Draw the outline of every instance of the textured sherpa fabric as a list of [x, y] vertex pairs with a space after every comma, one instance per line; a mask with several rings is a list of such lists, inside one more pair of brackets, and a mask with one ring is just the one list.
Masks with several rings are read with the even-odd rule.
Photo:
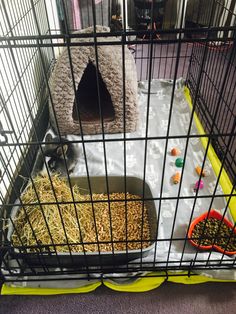
[[[56, 130], [55, 115], [57, 120], [58, 126], [61, 134], [81, 134], [79, 122], [74, 120], [72, 116], [75, 96], [71, 71], [71, 67], [68, 55], [68, 49], [65, 48], [58, 59], [50, 79], [51, 96], [53, 105], [50, 102], [50, 115], [52, 124]], [[122, 45], [99, 45], [97, 49], [98, 53], [98, 57], [99, 71], [109, 93], [114, 107], [115, 117], [113, 121], [104, 121], [104, 133], [116, 133], [124, 131], [123, 112], [123, 90], [122, 49]], [[127, 47], [124, 48], [125, 72], [125, 106], [126, 132], [130, 132], [135, 131], [137, 122], [137, 79], [136, 66], [133, 58]], [[80, 46], [71, 46], [70, 49], [74, 79], [76, 89], [89, 62], [91, 62], [96, 66], [95, 50], [94, 45], [90, 46], [82, 45]], [[94, 123], [82, 121], [83, 134], [94, 134], [102, 132], [101, 122]], [[81, 43], [94, 42], [94, 37], [87, 37], [85, 38], [77, 38], [71, 41]], [[97, 42], [119, 41], [118, 37], [97, 37]], [[96, 26], [96, 33], [109, 32], [109, 27]], [[90, 33], [94, 31], [91, 27], [75, 33]]]

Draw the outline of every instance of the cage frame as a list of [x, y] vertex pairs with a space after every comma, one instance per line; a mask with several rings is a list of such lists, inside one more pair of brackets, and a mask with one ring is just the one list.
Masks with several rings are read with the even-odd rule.
[[[126, 137], [125, 110], [125, 103], [126, 87], [123, 82], [123, 119], [124, 129], [123, 136], [111, 140], [115, 142], [122, 141], [124, 144], [124, 177], [126, 177], [126, 142], [143, 140], [145, 144], [145, 151], [143, 181], [145, 182], [146, 171], [147, 145], [149, 138], [148, 133], [148, 119], [149, 115], [151, 83], [154, 59], [158, 59], [154, 45], [167, 46], [167, 53], [165, 57], [160, 55], [160, 60], [168, 57], [168, 51], [173, 43], [177, 48], [177, 52], [171, 56], [174, 63], [173, 82], [169, 122], [171, 118], [175, 87], [183, 45], [191, 46], [190, 65], [196, 61], [200, 42], [202, 53], [199, 63], [200, 69], [196, 78], [195, 87], [192, 86], [190, 69], [186, 79], [187, 85], [193, 93], [193, 104], [191, 115], [190, 127], [196, 111], [203, 120], [205, 102], [199, 102], [199, 94], [202, 87], [202, 77], [205, 63], [212, 48], [227, 64], [222, 85], [214, 90], [219, 94], [215, 114], [206, 121], [212, 125], [205, 134], [196, 136], [200, 138], [206, 138], [208, 141], [202, 167], [204, 166], [211, 142], [221, 162], [220, 171], [217, 178], [216, 186], [212, 195], [204, 195], [212, 199], [216, 197], [228, 197], [225, 213], [231, 200], [234, 196], [235, 182], [234, 180], [232, 191], [227, 194], [216, 195], [216, 189], [221, 174], [225, 166], [229, 169], [229, 174], [231, 178], [235, 177], [235, 169], [232, 165], [235, 161], [235, 152], [231, 145], [231, 141], [235, 141], [235, 120], [231, 131], [217, 130], [217, 134], [213, 133], [217, 116], [218, 108], [224, 94], [229, 72], [233, 71], [235, 56], [234, 51], [236, 47], [235, 33], [236, 29], [235, 25], [231, 26], [212, 26], [213, 10], [207, 26], [203, 29], [188, 28], [164, 29], [156, 30], [152, 27], [145, 31], [138, 31], [128, 30], [126, 23], [127, 13], [123, 5], [124, 29], [115, 33], [122, 40], [102, 43], [99, 39], [104, 36], [110, 39], [111, 33], [96, 33], [96, 5], [92, 0], [93, 26], [93, 34], [76, 34], [71, 32], [68, 24], [66, 4], [62, 0], [62, 8], [65, 19], [65, 33], [55, 34], [50, 33], [42, 34], [39, 21], [39, 14], [36, 9], [38, 3], [42, 3], [46, 8], [44, 0], [35, 1], [30, 0], [30, 8], [38, 35], [14, 35], [11, 26], [8, 34], [0, 37], [1, 44], [0, 49], [9, 49], [25, 99], [27, 99], [27, 93], [13, 51], [15, 49], [37, 49], [43, 74], [43, 88], [47, 89], [49, 99], [53, 102], [48, 78], [55, 59], [54, 48], [65, 47], [67, 51], [71, 70], [74, 93], [76, 96], [76, 86], [73, 71], [73, 63], [70, 49], [74, 46], [94, 46], [95, 52], [95, 60], [97, 72], [97, 85], [98, 81], [99, 60], [98, 47], [106, 44], [122, 46], [122, 74], [124, 79], [126, 70], [125, 63], [125, 46], [133, 44], [145, 47], [142, 39], [129, 40], [127, 36], [146, 36], [145, 44], [148, 48], [147, 58], [142, 48], [141, 57], [135, 52], [136, 63], [140, 60], [141, 68], [146, 57], [146, 76], [148, 83], [147, 116], [145, 136], [131, 139]], [[172, 241], [183, 241], [187, 242], [188, 238], [174, 239], [173, 233], [182, 183], [181, 178], [171, 236], [167, 260], [165, 266], [158, 266], [161, 262], [154, 260], [152, 267], [141, 260], [136, 267], [126, 264], [126, 274], [122, 275], [124, 268], [115, 266], [98, 268], [91, 271], [88, 266], [83, 269], [76, 266], [71, 269], [64, 270], [58, 257], [58, 265], [59, 271], [49, 269], [44, 260], [44, 255], [38, 245], [39, 251], [36, 255], [42, 267], [38, 269], [25, 264], [21, 259], [16, 258], [14, 267], [11, 266], [11, 258], [12, 248], [6, 240], [6, 231], [1, 229], [0, 256], [1, 265], [0, 270], [0, 281], [25, 281], [24, 277], [36, 281], [45, 275], [53, 275], [60, 280], [60, 275], [70, 274], [72, 279], [79, 278], [78, 275], [83, 274], [89, 280], [92, 273], [100, 274], [100, 278], [113, 278], [108, 275], [115, 272], [121, 274], [119, 278], [129, 278], [129, 273], [133, 271], [138, 272], [137, 277], [143, 276], [142, 271], [150, 272], [159, 271], [155, 276], [168, 277], [168, 272], [179, 271], [187, 271], [188, 275], [194, 276], [199, 270], [214, 269], [235, 269], [235, 259], [230, 263], [224, 260], [224, 253], [219, 266], [216, 260], [212, 259], [210, 252], [207, 261], [198, 258], [198, 250], [193, 260], [189, 260], [187, 267], [183, 262], [184, 250], [179, 265], [175, 266], [173, 261], [169, 260]], [[6, 199], [1, 194], [1, 224], [5, 223], [9, 218], [5, 215], [14, 204], [16, 196], [20, 196], [20, 191], [26, 184], [22, 177], [28, 177], [33, 184], [32, 171], [38, 149], [43, 154], [43, 138], [47, 125], [48, 114], [47, 101], [45, 101], [38, 110], [40, 118], [30, 116], [33, 132], [33, 138], [29, 141], [22, 141], [14, 134], [8, 136], [17, 139], [11, 143], [0, 143], [3, 150], [8, 147], [19, 147], [22, 163], [21, 170], [17, 169], [16, 174], [12, 176], [5, 163], [5, 171], [11, 183], [11, 192], [7, 191]], [[81, 143], [84, 153], [88, 182], [90, 177], [86, 157], [85, 143], [98, 142], [102, 143], [103, 153], [105, 162], [106, 186], [108, 193], [109, 212], [110, 208], [108, 174], [106, 159], [106, 142], [111, 141], [105, 137], [104, 124], [100, 101], [100, 96], [98, 92], [102, 132], [102, 138], [98, 140], [85, 139], [82, 130], [82, 122], [78, 111], [79, 125], [81, 129], [81, 141], [72, 141], [72, 143]], [[160, 201], [158, 215], [161, 213], [161, 201], [165, 199], [163, 192], [165, 165], [165, 158], [162, 173], [160, 197], [152, 199]], [[11, 13], [7, 11], [6, 2], [2, 0], [2, 11], [5, 15], [7, 24], [11, 25]], [[52, 63], [47, 68], [43, 54], [44, 50], [52, 52]], [[168, 140], [177, 137], [169, 135], [169, 125], [167, 136], [155, 136], [153, 140], [166, 139], [166, 144], [164, 150], [166, 156]], [[187, 38], [182, 36], [197, 33], [208, 35], [204, 38]], [[89, 181], [89, 190], [94, 213], [94, 203], [92, 196], [91, 184]], [[195, 136], [190, 134], [190, 128], [188, 134], [184, 137], [188, 141]], [[84, 43], [77, 43], [72, 40], [78, 38], [83, 38]], [[196, 195], [192, 197], [195, 202], [200, 197], [197, 190]], [[63, 136], [56, 122], [59, 139]], [[222, 142], [217, 139], [229, 138], [222, 147]], [[181, 19], [183, 22], [184, 8], [181, 9]], [[218, 1], [212, 1], [212, 7], [218, 5]], [[187, 48], [183, 60], [187, 63]], [[225, 13], [231, 10], [222, 5]], [[155, 41], [157, 34], [161, 36], [161, 40]], [[221, 32], [228, 33], [227, 36], [221, 37]], [[184, 153], [184, 159], [187, 154], [188, 143]], [[228, 105], [228, 112], [235, 118]], [[50, 27], [47, 15], [46, 17], [49, 32]], [[24, 151], [25, 146], [28, 150], [26, 157]], [[148, 201], [143, 195], [142, 202]], [[72, 195], [72, 185], [68, 179]], [[182, 276], [178, 272], [172, 276]], [[213, 43], [223, 42], [222, 46]], [[23, 245], [20, 249], [27, 252]], [[72, 262], [74, 257], [69, 251]], [[127, 198], [123, 199], [127, 207]], [[90, 40], [86, 42], [86, 38], [92, 39], [92, 43]], [[234, 97], [232, 93], [230, 103]], [[158, 216], [157, 225], [159, 222], [160, 216]], [[69, 179], [69, 173], [67, 168], [67, 175]], [[77, 203], [73, 198], [73, 204]], [[38, 203], [42, 206], [39, 198]], [[192, 214], [195, 210], [193, 205]], [[37, 131], [42, 128], [42, 132]], [[37, 273], [38, 278], [34, 278]]]

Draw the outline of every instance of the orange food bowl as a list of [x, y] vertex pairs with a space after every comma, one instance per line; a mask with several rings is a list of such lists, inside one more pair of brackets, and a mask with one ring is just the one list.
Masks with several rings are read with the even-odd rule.
[[190, 243], [194, 246], [202, 250], [209, 250], [214, 249], [220, 252], [228, 255], [232, 255], [236, 254], [236, 251], [227, 251], [218, 245], [217, 244], [209, 245], [201, 245], [196, 242], [192, 239], [192, 234], [194, 229], [197, 224], [207, 218], [214, 218], [220, 221], [223, 221], [229, 228], [233, 230], [234, 228], [234, 233], [236, 236], [236, 229], [230, 221], [225, 218], [218, 212], [212, 209], [209, 213], [207, 212], [205, 213], [193, 220], [190, 226], [188, 233], [188, 238]]

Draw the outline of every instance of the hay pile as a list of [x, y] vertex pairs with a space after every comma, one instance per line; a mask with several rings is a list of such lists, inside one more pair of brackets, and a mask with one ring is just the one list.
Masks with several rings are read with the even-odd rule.
[[[71, 191], [66, 181], [55, 174], [51, 179], [54, 189], [54, 193], [48, 177], [35, 177], [34, 183], [38, 196], [31, 184], [26, 189], [21, 196], [21, 200], [25, 206], [20, 208], [14, 220], [14, 231], [12, 235], [12, 242], [14, 246], [27, 246], [27, 252], [50, 251], [55, 251], [55, 244], [57, 252], [83, 252], [83, 250], [88, 252], [105, 251], [112, 251], [112, 243], [100, 244], [89, 244], [88, 243], [100, 241], [111, 242], [111, 226], [112, 224], [112, 237], [113, 241], [126, 241], [126, 226], [125, 201], [112, 202], [112, 200], [125, 199], [125, 193], [114, 193], [110, 194], [111, 223], [110, 219], [108, 202], [102, 202], [94, 203], [94, 215], [91, 203], [77, 203], [57, 204], [57, 202], [73, 202]], [[142, 201], [127, 201], [127, 240], [141, 240], [142, 210]], [[143, 240], [150, 240], [150, 228], [149, 226], [146, 207], [144, 205], [143, 226]], [[73, 192], [75, 201], [90, 201], [90, 196], [81, 194], [77, 186], [73, 186]], [[128, 242], [127, 248], [132, 250], [141, 248], [141, 242]], [[113, 243], [113, 250], [126, 250], [126, 243]], [[107, 200], [107, 194], [93, 194], [93, 200]], [[139, 196], [133, 195], [127, 193], [127, 200], [140, 198]], [[52, 203], [44, 205], [26, 205], [37, 203], [39, 197], [40, 203]], [[149, 246], [151, 242], [143, 242], [142, 247], [144, 248]], [[41, 245], [41, 250], [35, 247], [28, 247]], [[82, 241], [87, 244], [81, 245]]]

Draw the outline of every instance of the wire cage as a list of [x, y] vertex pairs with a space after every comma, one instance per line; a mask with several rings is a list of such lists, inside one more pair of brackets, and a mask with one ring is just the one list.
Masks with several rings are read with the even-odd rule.
[[[140, 6], [148, 9], [148, 23], [139, 25], [134, 10], [136, 1], [88, 0], [79, 1], [49, 0], [6, 1], [0, 0], [0, 66], [1, 71], [0, 144], [0, 193], [1, 198], [0, 221], [0, 281], [17, 283], [26, 282], [73, 280], [99, 280], [108, 278], [122, 284], [121, 280], [151, 276], [161, 277], [206, 274], [220, 278], [227, 272], [228, 279], [235, 279], [236, 223], [235, 180], [236, 176], [235, 103], [236, 99], [235, 58], [236, 4], [234, 0], [211, 1], [138, 1]], [[155, 10], [160, 2], [162, 15], [160, 24]], [[68, 127], [68, 118], [73, 119], [77, 133]], [[86, 122], [94, 132], [85, 132]]]

